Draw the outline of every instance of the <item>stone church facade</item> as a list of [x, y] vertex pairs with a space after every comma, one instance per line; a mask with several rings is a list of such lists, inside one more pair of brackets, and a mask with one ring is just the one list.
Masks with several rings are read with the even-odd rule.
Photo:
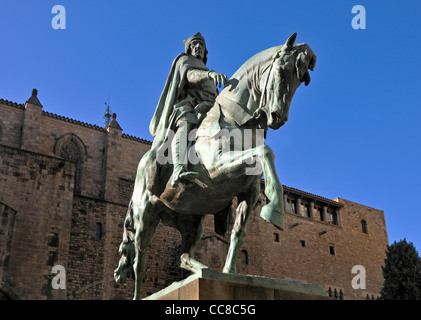
[[[113, 274], [119, 259], [118, 248], [122, 239], [123, 225], [134, 182], [138, 162], [152, 143], [123, 133], [115, 115], [106, 127], [96, 126], [45, 111], [34, 90], [31, 97], [23, 105], [0, 98], [0, 299], [132, 299], [134, 284], [130, 279], [123, 285], [114, 283]], [[238, 266], [239, 273], [295, 280], [322, 285], [330, 295], [339, 299], [363, 299], [377, 297], [383, 283], [382, 270], [388, 238], [383, 211], [340, 198], [332, 200], [284, 185], [285, 229], [281, 232], [259, 217], [260, 208], [267, 200], [262, 192], [261, 203], [250, 218], [245, 241], [241, 248]], [[180, 249], [181, 237], [175, 229], [159, 225], [148, 253], [148, 265], [143, 294], [147, 296], [190, 274], [174, 265]], [[213, 232], [213, 216], [205, 217], [203, 236], [195, 251], [195, 258], [216, 270], [222, 270], [230, 238], [229, 229], [224, 237]], [[63, 276], [65, 288], [54, 289], [52, 283], [58, 275]], [[56, 266], [62, 266], [60, 273], [54, 271]], [[232, 228], [233, 216], [229, 216], [229, 224]], [[232, 210], [234, 216], [236, 203], [234, 199]]]

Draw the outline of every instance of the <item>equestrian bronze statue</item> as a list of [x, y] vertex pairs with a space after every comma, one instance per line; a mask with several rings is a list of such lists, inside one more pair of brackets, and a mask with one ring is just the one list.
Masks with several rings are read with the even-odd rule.
[[[270, 48], [258, 53], [245, 62], [229, 80], [222, 74], [206, 68], [207, 52], [205, 39], [198, 33], [184, 42], [185, 52], [176, 57], [173, 64], [150, 126], [150, 131], [154, 139], [151, 149], [142, 157], [139, 163], [133, 192], [124, 224], [123, 240], [119, 249], [121, 257], [114, 275], [117, 282], [123, 282], [131, 275], [135, 280], [134, 299], [141, 299], [141, 288], [146, 269], [147, 251], [152, 237], [159, 222], [179, 230], [182, 238], [179, 266], [193, 272], [208, 267], [193, 259], [193, 252], [202, 235], [202, 221], [205, 215], [214, 215], [215, 233], [224, 234], [227, 230], [227, 219], [233, 198], [237, 197], [238, 203], [230, 244], [223, 270], [224, 273], [235, 273], [237, 256], [245, 234], [245, 228], [249, 215], [256, 207], [259, 200], [262, 174], [265, 182], [264, 192], [268, 200], [261, 210], [260, 216], [278, 229], [284, 229], [283, 189], [276, 172], [273, 152], [264, 142], [268, 128], [279, 129], [288, 119], [290, 104], [296, 90], [303, 81], [307, 87], [310, 82], [309, 69], [313, 71], [317, 57], [306, 43], [295, 44], [296, 33], [287, 39], [285, 44]], [[217, 86], [225, 86], [218, 95]]]

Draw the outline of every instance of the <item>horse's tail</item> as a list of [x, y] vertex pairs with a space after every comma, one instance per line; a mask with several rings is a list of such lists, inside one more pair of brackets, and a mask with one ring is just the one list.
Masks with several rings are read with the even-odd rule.
[[133, 209], [132, 199], [129, 204], [129, 205], [124, 223], [123, 241], [120, 245], [119, 250], [121, 257], [119, 261], [118, 267], [114, 271], [114, 278], [116, 282], [121, 283], [125, 282], [128, 277], [132, 277], [134, 280], [134, 271], [133, 266], [135, 255], [135, 250], [134, 239], [136, 231], [134, 226]]

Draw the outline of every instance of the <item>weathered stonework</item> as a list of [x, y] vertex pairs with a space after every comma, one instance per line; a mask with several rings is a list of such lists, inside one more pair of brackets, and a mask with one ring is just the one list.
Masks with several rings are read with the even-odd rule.
[[[133, 295], [133, 281], [129, 280], [124, 286], [114, 283], [113, 274], [119, 259], [118, 248], [122, 240], [123, 224], [131, 194], [138, 163], [143, 154], [150, 148], [150, 142], [123, 133], [115, 118], [104, 128], [52, 114], [43, 110], [43, 106], [31, 97], [24, 105], [0, 99], [0, 298], [47, 299], [131, 299]], [[365, 299], [367, 295], [377, 297], [383, 283], [381, 266], [384, 262], [386, 247], [388, 243], [384, 212], [340, 198], [332, 200], [284, 186], [286, 211], [284, 231], [280, 231], [261, 219], [259, 215], [261, 206], [266, 200], [262, 193], [262, 203], [251, 216], [247, 226], [247, 235], [241, 250], [236, 272], [319, 284], [328, 291], [341, 293], [344, 299]], [[175, 265], [179, 253], [181, 238], [177, 230], [160, 224], [151, 245], [143, 295], [148, 296], [190, 275]], [[204, 235], [195, 252], [195, 258], [218, 271], [222, 270], [230, 239], [230, 229], [224, 237], [213, 232], [213, 216], [205, 217]], [[66, 268], [66, 289], [53, 289], [51, 283], [53, 276], [52, 267], [59, 264]], [[352, 289], [352, 268], [357, 264], [366, 269], [366, 289]], [[236, 204], [234, 200], [232, 211], [235, 215]], [[367, 230], [363, 231], [362, 220]], [[233, 218], [229, 224], [231, 230]]]
[[60, 290], [51, 290], [51, 269], [57, 263], [67, 268], [69, 252], [68, 247], [71, 224], [71, 216], [73, 193], [73, 182], [74, 164], [55, 157], [42, 155], [16, 148], [0, 145], [0, 188], [1, 202], [16, 211], [12, 230], [5, 230], [11, 237], [10, 255], [6, 277], [3, 281], [7, 280], [16, 286], [16, 293], [20, 296], [30, 299], [43, 299], [66, 298], [65, 294]]

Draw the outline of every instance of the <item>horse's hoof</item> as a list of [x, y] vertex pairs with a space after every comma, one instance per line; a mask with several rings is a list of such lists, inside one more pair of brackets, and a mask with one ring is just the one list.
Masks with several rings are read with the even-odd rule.
[[283, 216], [284, 216], [282, 211], [278, 209], [274, 209], [266, 205], [262, 207], [260, 215], [263, 219], [274, 226], [280, 230], [284, 230], [284, 221]]
[[235, 269], [231, 268], [224, 268], [222, 272], [222, 273], [229, 274], [233, 274], [237, 273]]
[[181, 255], [180, 260], [180, 267], [187, 270], [192, 272], [195, 273], [200, 270], [205, 269], [209, 269], [209, 267], [190, 257], [188, 253], [185, 253]]

